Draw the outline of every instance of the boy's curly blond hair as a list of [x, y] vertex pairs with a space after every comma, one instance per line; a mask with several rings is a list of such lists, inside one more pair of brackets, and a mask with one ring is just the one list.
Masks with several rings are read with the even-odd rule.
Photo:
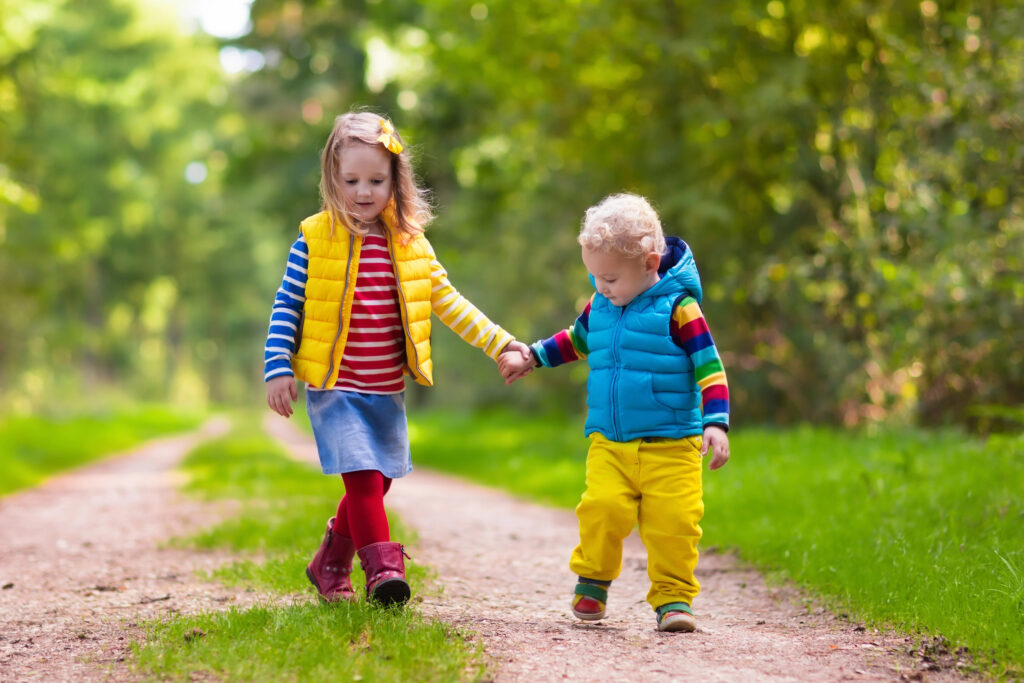
[[578, 239], [579, 244], [588, 249], [607, 252], [612, 251], [627, 257], [639, 257], [652, 252], [663, 254], [667, 249], [659, 217], [645, 197], [627, 193], [609, 195], [599, 203], [586, 211]]

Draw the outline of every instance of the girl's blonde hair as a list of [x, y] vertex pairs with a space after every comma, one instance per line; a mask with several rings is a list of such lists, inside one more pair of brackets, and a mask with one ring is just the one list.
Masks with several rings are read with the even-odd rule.
[[578, 239], [579, 245], [592, 250], [617, 253], [627, 257], [638, 257], [652, 252], [663, 254], [667, 248], [658, 214], [644, 197], [627, 193], [609, 195], [599, 203], [586, 211]]
[[391, 160], [392, 197], [388, 209], [393, 208], [397, 230], [409, 236], [420, 235], [433, 217], [426, 190], [417, 186], [408, 153], [400, 136], [386, 118], [370, 112], [350, 112], [337, 117], [322, 153], [320, 189], [323, 210], [328, 212], [331, 220], [331, 235], [337, 219], [352, 234], [365, 234], [366, 230], [356, 228], [357, 222], [346, 208], [340, 178], [341, 157], [346, 146], [354, 144], [380, 145], [388, 149], [379, 139], [384, 133], [390, 133], [391, 139], [399, 144], [400, 153], [388, 150]]

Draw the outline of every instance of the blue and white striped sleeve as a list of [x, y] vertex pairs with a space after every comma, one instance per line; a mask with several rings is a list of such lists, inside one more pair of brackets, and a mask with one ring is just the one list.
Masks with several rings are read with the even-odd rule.
[[265, 347], [265, 381], [277, 376], [286, 375], [294, 375], [291, 365], [291, 359], [296, 347], [298, 327], [305, 300], [305, 292], [309, 254], [304, 237], [301, 233], [290, 250], [285, 273], [281, 285], [277, 291], [270, 319], [268, 334]]

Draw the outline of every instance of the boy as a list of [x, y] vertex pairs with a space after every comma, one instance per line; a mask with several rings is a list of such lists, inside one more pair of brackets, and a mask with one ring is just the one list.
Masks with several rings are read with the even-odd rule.
[[586, 434], [591, 439], [586, 468], [586, 489], [576, 510], [581, 536], [569, 566], [578, 577], [572, 604], [573, 615], [585, 621], [603, 619], [609, 585], [621, 572], [622, 542], [636, 523], [646, 548], [651, 586], [647, 598], [655, 612], [659, 631], [694, 631], [696, 625], [691, 606], [700, 586], [694, 575], [703, 509], [700, 458], [712, 450], [712, 471], [728, 462], [729, 397], [724, 369], [699, 305], [703, 293], [690, 248], [677, 237], [664, 238], [658, 215], [644, 198], [628, 194], [611, 195], [586, 212], [579, 239], [584, 264], [597, 291], [572, 327], [533, 345], [530, 360], [509, 353], [498, 365], [508, 384], [537, 366], [553, 367], [585, 357], [589, 365]]

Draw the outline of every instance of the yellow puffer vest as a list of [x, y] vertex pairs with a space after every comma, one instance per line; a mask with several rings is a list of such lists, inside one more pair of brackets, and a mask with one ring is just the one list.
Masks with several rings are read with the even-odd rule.
[[[300, 225], [309, 250], [308, 275], [299, 345], [292, 359], [292, 368], [297, 378], [318, 389], [330, 388], [336, 383], [341, 359], [345, 348], [363, 238], [351, 234], [338, 222], [332, 235], [328, 212], [321, 212], [306, 219]], [[411, 375], [417, 383], [428, 386], [433, 384], [430, 342], [431, 322], [431, 264], [435, 257], [429, 241], [422, 235], [411, 237], [396, 231], [392, 220], [386, 220], [388, 245], [398, 284], [400, 310], [406, 344], [405, 373]]]

